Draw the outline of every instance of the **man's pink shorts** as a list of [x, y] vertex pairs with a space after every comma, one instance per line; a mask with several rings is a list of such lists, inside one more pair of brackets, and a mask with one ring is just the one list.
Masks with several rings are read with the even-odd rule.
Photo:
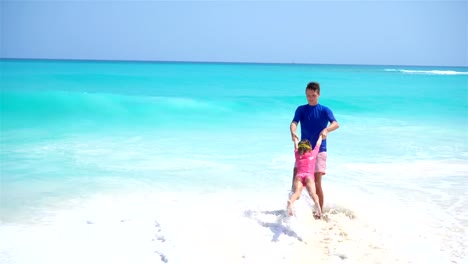
[[317, 156], [316, 161], [315, 172], [322, 172], [322, 174], [325, 174], [326, 172], [326, 166], [327, 156], [327, 152], [319, 152]]

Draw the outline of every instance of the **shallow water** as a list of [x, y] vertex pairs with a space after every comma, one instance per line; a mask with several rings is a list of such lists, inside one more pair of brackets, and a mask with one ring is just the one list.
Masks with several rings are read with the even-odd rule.
[[[56, 61], [20, 61], [2, 60], [0, 161], [1, 165], [1, 195], [0, 258], [2, 263], [148, 263], [215, 263], [296, 263], [309, 259], [321, 263], [461, 263], [467, 258], [468, 202], [465, 193], [468, 188], [468, 114], [468, 70], [464, 68], [306, 65], [159, 63], [123, 63]], [[305, 104], [304, 87], [311, 80], [322, 82], [320, 102], [332, 108], [342, 127], [329, 135], [328, 144], [329, 162], [324, 181], [326, 215], [322, 221], [312, 220], [306, 194], [296, 205], [297, 217], [289, 218], [284, 215], [293, 162], [292, 143], [289, 137], [289, 124], [298, 105]]]

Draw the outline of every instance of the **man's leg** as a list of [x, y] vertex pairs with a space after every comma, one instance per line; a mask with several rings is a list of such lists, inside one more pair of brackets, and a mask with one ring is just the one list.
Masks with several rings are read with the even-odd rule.
[[319, 152], [317, 156], [316, 162], [315, 173], [314, 172], [315, 180], [316, 192], [319, 198], [321, 210], [322, 210], [322, 214], [324, 211], [324, 206], [323, 208], [324, 202], [324, 197], [322, 185], [322, 177], [325, 173], [326, 169], [327, 156], [327, 152]]
[[321, 181], [322, 181], [322, 177], [323, 173], [321, 172], [317, 172], [314, 174], [315, 178], [315, 187], [317, 195], [319, 199], [320, 207], [322, 209], [322, 213], [323, 211], [324, 198], [323, 191]]

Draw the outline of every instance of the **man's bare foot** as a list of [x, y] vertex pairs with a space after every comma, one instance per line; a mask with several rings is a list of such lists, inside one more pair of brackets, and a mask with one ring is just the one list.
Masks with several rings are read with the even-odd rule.
[[289, 216], [293, 216], [294, 215], [293, 208], [292, 204], [290, 200], [288, 200], [287, 205], [288, 214]]

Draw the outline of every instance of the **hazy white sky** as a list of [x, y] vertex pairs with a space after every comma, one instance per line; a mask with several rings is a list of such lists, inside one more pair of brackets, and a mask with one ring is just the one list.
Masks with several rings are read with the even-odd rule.
[[211, 61], [218, 62], [268, 62], [291, 63], [411, 65], [468, 66], [468, 0], [452, 1], [448, 0], [432, 1], [333, 1], [266, 1], [195, 1], [141, 1], [135, 0], [67, 1], [63, 0], [47, 1], [38, 0], [28, 1], [15, 0], [11, 1], [1, 0], [1, 43], [0, 57], [5, 58], [88, 59], [99, 60]]

